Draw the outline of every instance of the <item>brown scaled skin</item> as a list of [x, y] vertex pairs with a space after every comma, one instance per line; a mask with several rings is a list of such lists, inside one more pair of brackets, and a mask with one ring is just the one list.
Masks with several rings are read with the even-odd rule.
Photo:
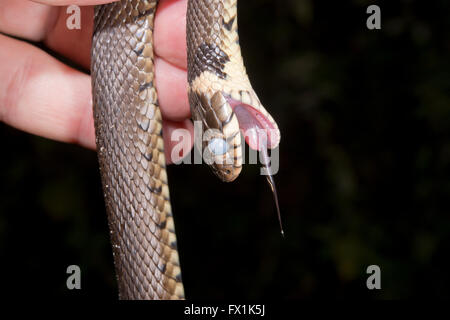
[[170, 202], [162, 135], [162, 119], [154, 86], [153, 37], [153, 19], [158, 1], [122, 1], [96, 7], [92, 53], [92, 64], [91, 69], [93, 90], [94, 114], [99, 161], [112, 244], [120, 299], [183, 299], [184, 295], [173, 220]]

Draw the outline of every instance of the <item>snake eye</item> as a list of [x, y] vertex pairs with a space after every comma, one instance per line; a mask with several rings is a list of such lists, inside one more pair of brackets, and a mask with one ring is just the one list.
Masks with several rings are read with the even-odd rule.
[[214, 138], [209, 141], [208, 146], [209, 149], [214, 155], [219, 156], [223, 155], [228, 152], [228, 143], [223, 139], [218, 138]]

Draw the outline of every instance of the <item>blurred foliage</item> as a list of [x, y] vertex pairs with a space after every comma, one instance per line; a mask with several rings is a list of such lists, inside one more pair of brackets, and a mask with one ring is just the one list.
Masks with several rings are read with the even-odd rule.
[[[282, 133], [280, 172], [276, 176], [287, 238], [281, 239], [269, 188], [256, 165], [245, 166], [241, 178], [231, 184], [220, 183], [205, 166], [193, 165], [170, 166], [169, 177], [184, 279], [188, 298], [241, 298], [287, 299], [323, 297], [340, 298], [391, 298], [448, 297], [450, 233], [450, 63], [449, 2], [445, 1], [376, 1], [246, 0], [239, 3], [241, 43], [249, 75], [262, 101], [278, 122]], [[0, 130], [3, 141], [0, 176], [0, 251], [2, 287], [9, 292], [43, 296], [116, 297], [112, 258], [95, 152], [23, 134], [2, 124]], [[83, 274], [82, 291], [73, 293], [65, 289], [66, 267], [71, 264], [80, 264]], [[371, 4], [379, 4], [382, 11], [382, 30], [369, 31], [366, 27], [366, 7]], [[380, 265], [382, 273], [382, 290], [370, 291], [366, 288], [366, 267], [373, 264]]]

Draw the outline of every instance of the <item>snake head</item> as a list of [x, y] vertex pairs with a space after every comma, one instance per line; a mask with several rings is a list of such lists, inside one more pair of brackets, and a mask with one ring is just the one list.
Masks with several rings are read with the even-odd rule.
[[220, 179], [226, 182], [230, 182], [236, 179], [242, 170], [242, 135], [251, 149], [258, 150], [265, 148], [276, 148], [280, 140], [280, 134], [277, 125], [261, 105], [258, 99], [253, 99], [258, 102], [250, 105], [241, 91], [240, 98], [220, 91], [200, 93], [190, 89], [189, 96], [192, 116], [196, 126], [201, 125], [202, 137], [196, 137], [195, 146], [201, 146], [203, 159]]
[[190, 91], [189, 96], [192, 115], [196, 129], [201, 126], [202, 137], [196, 136], [194, 143], [201, 152], [203, 159], [220, 179], [226, 182], [230, 182], [236, 179], [240, 174], [242, 167], [242, 155], [240, 131], [238, 121], [234, 114], [231, 107], [221, 92], [209, 93], [201, 93]]

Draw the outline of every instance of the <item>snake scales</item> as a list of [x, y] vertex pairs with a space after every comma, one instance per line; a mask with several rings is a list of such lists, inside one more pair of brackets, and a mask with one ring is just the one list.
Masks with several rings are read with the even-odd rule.
[[[153, 67], [153, 20], [157, 7], [157, 0], [122, 0], [118, 2], [95, 7], [95, 16], [91, 67], [95, 125], [99, 161], [120, 297], [122, 299], [184, 299], [184, 294], [173, 219], [170, 203], [162, 134], [162, 119], [158, 103]], [[204, 131], [214, 129], [212, 137], [227, 142], [229, 147], [225, 151], [218, 154], [210, 152], [213, 162], [211, 166], [215, 174], [225, 181], [232, 181], [238, 176], [242, 166], [241, 139], [240, 130], [259, 128], [272, 131], [264, 141], [270, 149], [278, 145], [280, 136], [277, 125], [261, 104], [251, 86], [245, 70], [240, 51], [237, 29], [237, 0], [189, 0], [187, 12], [188, 92], [193, 120], [202, 121]], [[254, 149], [261, 148], [254, 132], [245, 137], [247, 142]], [[203, 146], [208, 150], [208, 141], [204, 141]]]

